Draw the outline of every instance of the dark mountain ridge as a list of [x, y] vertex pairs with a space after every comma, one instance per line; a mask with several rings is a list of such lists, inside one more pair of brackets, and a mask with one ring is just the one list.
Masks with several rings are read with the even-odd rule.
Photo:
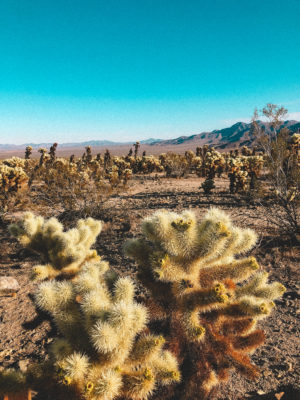
[[[171, 145], [177, 145], [185, 143], [190, 143], [194, 146], [201, 146], [205, 144], [211, 145], [217, 148], [222, 149], [235, 147], [239, 147], [243, 145], [251, 146], [255, 142], [256, 138], [251, 129], [251, 123], [238, 122], [229, 127], [218, 130], [214, 130], [210, 132], [204, 132], [188, 136], [181, 136], [175, 139], [163, 140], [158, 143], [153, 141], [152, 145], [164, 146]], [[288, 120], [281, 123], [281, 128], [288, 128], [291, 133], [292, 134], [300, 131], [300, 122], [292, 120]], [[266, 133], [270, 132], [270, 126], [268, 123], [261, 121], [257, 121], [260, 126], [264, 129]]]
[[[194, 134], [189, 136], [182, 136], [172, 139], [164, 140], [151, 138], [140, 141], [141, 144], [153, 146], [158, 146], [162, 147], [166, 146], [181, 145], [202, 146], [206, 144], [213, 146], [216, 148], [223, 149], [238, 147], [245, 145], [251, 146], [256, 140], [251, 130], [251, 123], [237, 122], [231, 126], [223, 129], [215, 130], [208, 132], [202, 132], [198, 134]], [[78, 143], [59, 143], [59, 148], [76, 148], [88, 146], [101, 147], [111, 147], [128, 145], [132, 146], [134, 141], [122, 142], [116, 142], [105, 140], [91, 140]], [[9, 150], [20, 150], [30, 145], [35, 149], [42, 147], [49, 148], [53, 143], [25, 143], [21, 145], [5, 144], [0, 144], [0, 150], [6, 151]], [[288, 128], [291, 133], [292, 134], [300, 131], [300, 122], [293, 120], [287, 120], [282, 123], [281, 128]], [[266, 133], [270, 131], [270, 127], [268, 123], [261, 121], [257, 121], [260, 126], [265, 129]]]

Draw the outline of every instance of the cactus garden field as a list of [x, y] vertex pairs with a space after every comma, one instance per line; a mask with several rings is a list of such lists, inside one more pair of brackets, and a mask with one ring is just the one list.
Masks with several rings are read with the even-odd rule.
[[[75, 400], [152, 399], [226, 399], [230, 400], [259, 399], [300, 399], [299, 349], [300, 257], [299, 205], [300, 201], [299, 156], [300, 134], [278, 143], [281, 152], [245, 147], [231, 152], [220, 152], [208, 145], [182, 153], [169, 152], [154, 156], [143, 154], [138, 141], [125, 156], [114, 156], [108, 151], [95, 155], [91, 147], [86, 147], [81, 157], [57, 157], [57, 143], [49, 149], [40, 148], [38, 157], [32, 157], [32, 148], [28, 146], [23, 157], [14, 157], [0, 161], [1, 204], [0, 237], [1, 254], [0, 274], [0, 399], [71, 399]], [[282, 167], [281, 180], [275, 180], [274, 168], [279, 162]]]

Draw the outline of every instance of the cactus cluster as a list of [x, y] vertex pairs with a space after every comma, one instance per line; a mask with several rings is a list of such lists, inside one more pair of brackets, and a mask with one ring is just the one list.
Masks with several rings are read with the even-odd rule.
[[21, 189], [22, 185], [26, 184], [28, 180], [28, 177], [26, 173], [23, 169], [22, 167], [11, 167], [4, 164], [0, 164], [0, 186], [1, 192], [16, 192]]
[[268, 274], [262, 271], [254, 257], [236, 257], [251, 249], [256, 241], [256, 235], [252, 230], [235, 227], [227, 215], [217, 209], [210, 209], [202, 220], [198, 222], [192, 211], [186, 211], [181, 214], [164, 211], [160, 211], [145, 219], [142, 225], [143, 238], [130, 240], [125, 246], [126, 254], [135, 259], [139, 266], [138, 277], [151, 293], [153, 317], [162, 320], [163, 331], [166, 335], [171, 349], [175, 351], [181, 366], [183, 381], [176, 398], [192, 399], [195, 392], [204, 398], [209, 395], [215, 386], [220, 382], [228, 379], [230, 369], [235, 369], [249, 378], [255, 378], [258, 373], [257, 367], [250, 362], [249, 354], [264, 342], [264, 332], [256, 326], [258, 321], [268, 315], [274, 306], [274, 300], [282, 295], [285, 289], [279, 282], [268, 284]]

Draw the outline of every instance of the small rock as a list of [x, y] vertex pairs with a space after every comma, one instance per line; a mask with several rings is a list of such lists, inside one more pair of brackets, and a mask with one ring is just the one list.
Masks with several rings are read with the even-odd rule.
[[22, 372], [26, 372], [29, 362], [29, 360], [20, 360], [18, 363], [19, 368], [21, 371]]
[[290, 363], [287, 363], [287, 367], [286, 370], [290, 372], [291, 371], [293, 371], [293, 365], [290, 361]]
[[264, 391], [260, 390], [258, 390], [257, 393], [259, 395], [263, 395], [266, 393]]
[[284, 393], [285, 392], [279, 392], [281, 393], [276, 393], [275, 396], [277, 400], [279, 400], [283, 397]]
[[266, 377], [271, 375], [273, 373], [269, 370], [265, 370], [263, 373], [264, 376]]
[[20, 289], [20, 286], [16, 279], [12, 277], [6, 276], [2, 277], [0, 277], [0, 294], [9, 294], [14, 293]]

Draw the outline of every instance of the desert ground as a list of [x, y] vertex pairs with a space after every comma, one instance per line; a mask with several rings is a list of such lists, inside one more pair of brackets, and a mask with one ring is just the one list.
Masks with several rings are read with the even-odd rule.
[[[218, 207], [230, 214], [235, 224], [241, 227], [250, 227], [258, 233], [259, 240], [256, 246], [251, 252], [258, 260], [261, 266], [270, 273], [270, 281], [277, 280], [283, 283], [287, 289], [282, 299], [276, 302], [276, 308], [269, 318], [260, 323], [266, 332], [267, 342], [252, 355], [253, 362], [260, 367], [261, 373], [258, 381], [252, 382], [234, 374], [228, 384], [222, 386], [217, 398], [227, 400], [262, 399], [272, 399], [295, 400], [300, 398], [299, 340], [300, 294], [299, 274], [300, 268], [300, 248], [281, 236], [265, 219], [264, 210], [258, 205], [247, 201], [228, 193], [228, 178], [216, 178], [216, 190], [213, 195], [206, 196], [199, 187], [204, 178], [190, 177], [183, 179], [171, 179], [163, 177], [135, 176], [130, 182], [126, 191], [112, 197], [105, 203], [96, 218], [104, 221], [104, 228], [99, 236], [95, 247], [100, 255], [119, 273], [134, 277], [137, 267], [132, 260], [124, 256], [122, 248], [126, 240], [140, 235], [140, 224], [143, 218], [157, 210], [164, 209], [180, 212], [185, 209], [192, 209], [197, 215], [201, 215], [211, 206]], [[53, 339], [56, 331], [47, 320], [42, 320], [36, 312], [30, 296], [36, 285], [29, 278], [31, 268], [38, 262], [38, 257], [20, 246], [16, 239], [10, 236], [7, 227], [21, 214], [8, 212], [1, 222], [0, 231], [1, 260], [0, 265], [0, 276], [8, 275], [16, 278], [21, 287], [16, 297], [0, 297], [0, 366], [23, 368], [32, 361], [44, 360], [47, 353], [47, 347]], [[76, 214], [63, 215], [50, 207], [44, 211], [44, 216], [57, 216], [68, 227], [73, 226], [80, 215]], [[146, 295], [143, 287], [138, 286], [137, 298], [142, 299]], [[152, 399], [162, 399], [158, 390]], [[37, 396], [37, 400], [43, 397]]]

